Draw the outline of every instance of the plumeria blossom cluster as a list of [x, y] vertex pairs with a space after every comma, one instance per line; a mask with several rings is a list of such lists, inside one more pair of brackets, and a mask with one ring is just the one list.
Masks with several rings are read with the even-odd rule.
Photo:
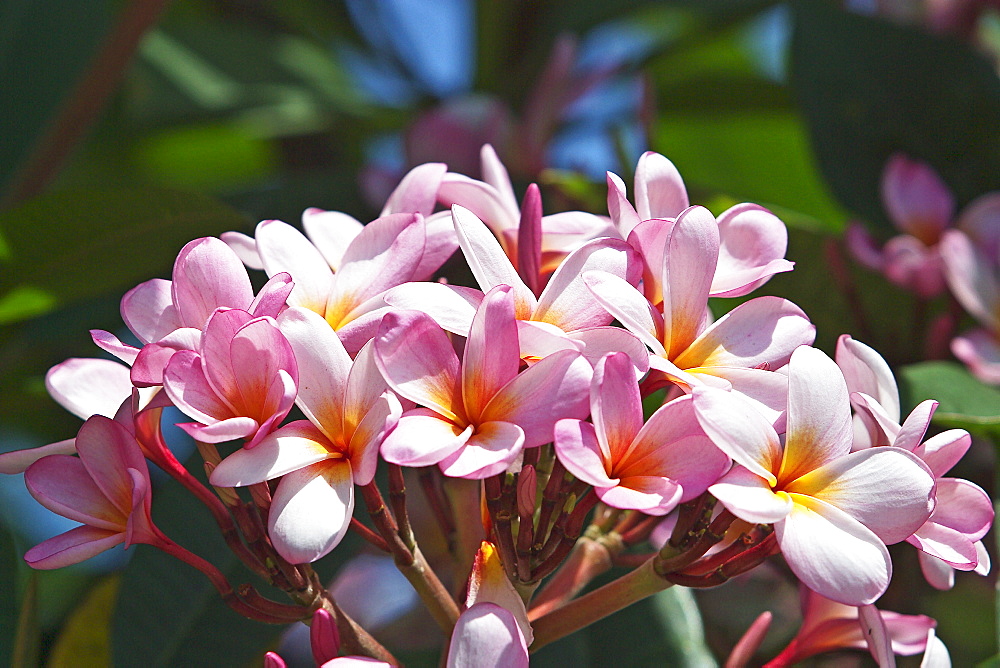
[[[775, 273], [791, 271], [783, 222], [759, 205], [738, 204], [718, 216], [691, 204], [679, 172], [664, 156], [647, 152], [637, 164], [632, 200], [623, 179], [608, 173], [608, 212], [543, 214], [540, 190], [531, 185], [519, 202], [503, 166], [489, 146], [482, 151], [484, 182], [449, 172], [444, 164], [422, 164], [403, 178], [378, 218], [364, 225], [343, 213], [307, 209], [300, 229], [279, 221], [262, 221], [252, 237], [238, 233], [191, 241], [177, 256], [171, 280], [153, 279], [126, 293], [120, 309], [136, 346], [106, 331], [92, 331], [94, 343], [120, 361], [72, 359], [54, 367], [46, 377], [51, 395], [86, 421], [74, 439], [0, 457], [3, 472], [24, 472], [28, 490], [44, 506], [83, 525], [30, 549], [24, 558], [37, 569], [74, 564], [119, 543], [151, 543], [205, 573], [234, 611], [273, 624], [312, 619], [314, 655], [321, 665], [397, 664], [392, 654], [344, 612], [311, 568], [352, 530], [394, 560], [445, 634], [450, 666], [527, 665], [530, 652], [669, 586], [715, 587], [780, 553], [804, 591], [805, 619], [799, 635], [771, 666], [835, 648], [868, 647], [881, 665], [892, 665], [894, 653], [926, 653], [925, 665], [947, 665], [947, 654], [926, 617], [910, 618], [874, 608], [892, 579], [889, 545], [907, 542], [916, 548], [930, 584], [948, 589], [956, 571], [989, 571], [982, 539], [993, 520], [992, 503], [976, 484], [945, 475], [971, 445], [970, 434], [958, 429], [926, 437], [936, 403], [926, 401], [902, 419], [895, 379], [879, 353], [845, 334], [833, 358], [812, 346], [816, 330], [800, 307], [776, 296], [748, 297]], [[268, 600], [247, 583], [234, 588], [216, 567], [170, 541], [154, 524], [147, 459], [169, 472], [204, 503], [230, 547], [250, 570], [289, 594], [291, 603]], [[178, 425], [197, 442], [210, 489], [175, 459], [159, 429], [167, 405], [188, 417]], [[471, 269], [472, 285], [430, 280], [456, 250]], [[729, 665], [746, 664], [766, 632], [765, 614], [735, 649]], [[630, 567], [625, 575], [581, 597], [584, 586], [613, 565]], [[429, 559], [419, 547], [434, 531], [448, 552]], [[716, 320], [709, 298], [746, 298]], [[256, 294], [247, 269], [267, 273]]]
[[949, 292], [979, 326], [951, 338], [950, 351], [986, 384], [1000, 385], [1000, 192], [994, 191], [979, 196], [957, 213], [953, 194], [931, 166], [902, 154], [894, 154], [886, 164], [881, 183], [882, 199], [890, 219], [900, 233], [880, 247], [858, 222], [848, 228], [846, 240], [852, 255], [866, 267], [883, 273], [891, 282], [925, 300]]

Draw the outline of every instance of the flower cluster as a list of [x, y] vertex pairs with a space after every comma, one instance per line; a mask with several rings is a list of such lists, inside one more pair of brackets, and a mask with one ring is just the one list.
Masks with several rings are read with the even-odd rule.
[[[759, 205], [739, 204], [717, 216], [690, 202], [680, 174], [664, 156], [647, 152], [636, 167], [633, 201], [619, 176], [608, 174], [608, 216], [570, 211], [544, 216], [537, 186], [519, 203], [503, 166], [485, 146], [481, 182], [430, 163], [413, 169], [393, 192], [380, 216], [366, 225], [342, 213], [309, 209], [302, 218], [305, 234], [281, 221], [262, 221], [252, 237], [237, 233], [192, 241], [179, 252], [171, 281], [155, 279], [133, 288], [122, 300], [122, 316], [139, 347], [97, 330], [94, 342], [120, 360], [69, 360], [49, 372], [50, 393], [86, 421], [75, 439], [0, 457], [4, 472], [24, 470], [29, 491], [46, 507], [84, 525], [32, 549], [25, 558], [38, 569], [78, 562], [122, 541], [152, 543], [204, 572], [238, 613], [276, 623], [313, 618], [336, 638], [316, 657], [328, 662], [342, 650], [393, 664], [392, 656], [344, 613], [310, 568], [352, 529], [394, 559], [450, 638], [448, 665], [526, 665], [529, 652], [671, 584], [714, 587], [779, 553], [809, 593], [854, 612], [850, 647], [865, 642], [880, 661], [892, 661], [891, 618], [872, 606], [888, 588], [893, 568], [886, 545], [907, 541], [917, 548], [930, 583], [947, 589], [957, 570], [987, 572], [990, 564], [981, 540], [993, 520], [992, 504], [984, 491], [969, 481], [944, 477], [972, 442], [960, 429], [925, 438], [936, 403], [924, 402], [902, 421], [895, 380], [878, 352], [844, 335], [833, 359], [812, 346], [816, 329], [797, 305], [772, 295], [747, 299], [715, 320], [708, 299], [746, 297], [776, 273], [791, 271], [783, 222]], [[230, 546], [248, 567], [291, 595], [294, 605], [270, 601], [246, 585], [234, 591], [214, 567], [170, 542], [152, 522], [146, 458], [173, 474], [208, 506]], [[469, 578], [458, 604], [418, 546], [424, 531], [407, 508], [406, 480], [416, 481], [448, 545], [454, 592]], [[172, 456], [159, 431], [160, 411], [173, 405], [190, 419], [179, 426], [196, 441], [214, 492], [204, 487]], [[576, 596], [599, 571], [597, 551], [607, 563], [635, 563], [632, 572], [591, 594]], [[464, 256], [476, 285], [429, 280], [456, 249]], [[816, 619], [809, 617], [799, 640], [776, 661], [806, 654]], [[662, 549], [641, 553], [656, 527], [670, 535]], [[267, 282], [256, 295], [246, 268], [267, 272]], [[945, 236], [941, 255], [972, 252]], [[376, 475], [381, 466], [388, 474], [389, 502], [384, 501]], [[922, 623], [918, 651], [933, 637], [933, 622]], [[359, 493], [371, 521], [354, 518]]]

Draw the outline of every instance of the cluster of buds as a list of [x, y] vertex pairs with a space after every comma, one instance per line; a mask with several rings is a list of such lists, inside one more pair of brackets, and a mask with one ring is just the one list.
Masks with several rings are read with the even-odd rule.
[[[379, 218], [365, 225], [344, 214], [310, 209], [302, 216], [305, 234], [279, 220], [260, 223], [253, 237], [235, 233], [192, 241], [178, 255], [171, 281], [155, 279], [135, 287], [122, 299], [122, 315], [138, 347], [100, 330], [91, 333], [96, 344], [122, 361], [72, 359], [49, 371], [51, 395], [86, 420], [75, 439], [0, 457], [0, 471], [24, 471], [27, 488], [42, 505], [84, 525], [30, 549], [24, 558], [35, 568], [56, 568], [81, 561], [122, 542], [151, 544], [204, 572], [234, 611], [275, 624], [316, 618], [323, 663], [345, 652], [396, 664], [391, 654], [342, 610], [311, 568], [352, 530], [395, 560], [449, 639], [449, 666], [527, 665], [528, 653], [668, 586], [715, 587], [780, 553], [805, 590], [849, 611], [846, 618], [883, 666], [893, 661], [894, 626], [874, 606], [892, 579], [888, 545], [905, 541], [917, 548], [930, 583], [947, 589], [956, 570], [987, 572], [990, 562], [980, 540], [994, 519], [990, 498], [974, 483], [944, 476], [970, 446], [969, 433], [954, 429], [924, 440], [936, 403], [924, 402], [902, 421], [894, 376], [878, 352], [844, 335], [833, 359], [812, 346], [816, 330], [798, 306], [778, 297], [749, 298], [715, 321], [708, 298], [745, 297], [777, 272], [790, 271], [784, 223], [759, 205], [738, 204], [718, 216], [691, 205], [679, 173], [665, 157], [647, 152], [636, 168], [634, 205], [621, 178], [608, 174], [608, 217], [573, 211], [544, 216], [538, 188], [530, 185], [520, 205], [504, 168], [488, 145], [482, 151], [482, 182], [429, 163], [413, 169], [393, 192]], [[216, 567], [172, 542], [152, 523], [147, 459], [174, 476], [208, 507], [228, 544], [249, 569], [288, 593], [292, 603], [269, 600], [245, 583], [234, 589]], [[161, 411], [173, 405], [192, 420], [178, 425], [195, 440], [212, 489], [206, 488], [173, 456], [160, 431]], [[419, 549], [423, 528], [412, 521], [406, 481], [415, 481], [448, 547], [450, 564], [433, 564]], [[477, 286], [428, 280], [460, 248]], [[581, 597], [584, 586], [613, 565], [632, 566], [627, 574]], [[816, 650], [804, 630], [775, 663]], [[751, 656], [767, 624], [761, 619], [732, 659]], [[924, 638], [904, 645], [919, 653], [933, 636], [933, 622], [921, 621]], [[268, 281], [255, 295], [247, 268], [266, 271]], [[369, 521], [354, 517], [358, 490]]]

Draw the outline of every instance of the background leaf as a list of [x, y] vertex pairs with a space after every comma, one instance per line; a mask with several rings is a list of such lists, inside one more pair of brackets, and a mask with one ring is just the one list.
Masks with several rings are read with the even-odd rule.
[[934, 399], [940, 402], [933, 420], [941, 426], [966, 429], [972, 431], [988, 431], [1000, 435], [1000, 389], [985, 385], [969, 373], [965, 367], [955, 362], [934, 361], [915, 364], [903, 368], [900, 372], [901, 387], [911, 406], [925, 399]]
[[119, 580], [118, 576], [110, 576], [97, 583], [66, 621], [53, 647], [47, 664], [48, 668], [99, 668], [110, 665], [110, 642], [109, 625], [114, 602], [118, 592]]

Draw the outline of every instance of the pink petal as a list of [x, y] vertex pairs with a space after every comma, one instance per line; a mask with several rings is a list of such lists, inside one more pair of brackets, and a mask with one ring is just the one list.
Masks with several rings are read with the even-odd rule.
[[834, 506], [859, 521], [878, 536], [883, 543], [892, 544], [906, 539], [924, 523], [933, 509], [934, 481], [925, 465], [913, 454], [898, 448], [879, 447], [853, 452], [832, 461], [787, 484], [786, 491], [815, 497]]
[[930, 165], [909, 158], [898, 152], [890, 158], [885, 167], [882, 177], [882, 199], [890, 218], [900, 230], [918, 237], [929, 244], [935, 242], [942, 230], [949, 225], [954, 214], [955, 205], [951, 192]]
[[871, 604], [858, 607], [858, 622], [870, 653], [881, 668], [895, 668], [895, 659], [887, 627], [878, 609]]
[[221, 487], [235, 487], [251, 485], [276, 478], [291, 472], [340, 455], [320, 431], [308, 421], [300, 420], [290, 423], [266, 436], [254, 448], [240, 448], [222, 460], [215, 468], [210, 477], [211, 484]]
[[418, 265], [415, 269], [411, 280], [418, 281], [430, 280], [435, 273], [459, 248], [459, 243], [450, 211], [440, 211], [425, 218], [425, 242], [424, 251]]
[[532, 292], [538, 294], [541, 288], [540, 282], [542, 247], [542, 206], [540, 190], [536, 184], [532, 183], [527, 188], [521, 208], [521, 217], [518, 228], [517, 255], [517, 265], [518, 273]]
[[23, 557], [32, 568], [43, 570], [56, 569], [79, 563], [99, 554], [123, 542], [124, 532], [85, 526], [80, 526], [45, 541], [28, 550]]
[[625, 353], [612, 353], [601, 360], [596, 366], [590, 389], [591, 416], [602, 451], [607, 453], [608, 463], [614, 465], [623, 459], [643, 425], [643, 413], [640, 392], [631, 361]]
[[492, 145], [488, 143], [482, 146], [480, 152], [480, 165], [484, 181], [494, 188], [499, 198], [508, 209], [517, 211], [517, 202], [508, 172]]
[[643, 154], [638, 161], [635, 176], [635, 191], [636, 209], [640, 220], [655, 218], [674, 218], [690, 205], [684, 183], [678, 171], [671, 161], [659, 154], [650, 151]]
[[789, 384], [786, 440], [783, 460], [778, 475], [779, 480], [791, 481], [851, 451], [853, 431], [848, 393], [844, 378], [836, 364], [820, 350], [802, 345], [792, 355], [789, 364]]
[[334, 211], [327, 211], [316, 208], [307, 208], [302, 215], [302, 226], [309, 239], [321, 254], [328, 265], [335, 272], [339, 271], [345, 251], [352, 241], [359, 235], [363, 228], [363, 224], [353, 217], [345, 213]]
[[[517, 320], [516, 324], [521, 358], [531, 363], [535, 362], [559, 350], [571, 350], [582, 352], [586, 345], [572, 338], [564, 331], [558, 327], [544, 322]], [[643, 348], [644, 357], [648, 357]]]
[[920, 445], [930, 424], [933, 415], [940, 402], [933, 400], [925, 400], [916, 406], [900, 427], [893, 445], [912, 452]]
[[427, 466], [436, 464], [462, 447], [472, 435], [474, 428], [470, 426], [464, 428], [428, 409], [418, 408], [406, 412], [401, 416], [395, 427], [384, 440], [381, 446], [381, 454], [386, 461], [406, 466]]
[[201, 357], [191, 351], [179, 351], [172, 356], [163, 374], [164, 389], [171, 400], [182, 412], [201, 423], [208, 424], [234, 416], [234, 409], [219, 396], [204, 374]]
[[128, 516], [132, 507], [132, 481], [126, 470], [133, 469], [145, 475], [147, 487], [149, 486], [147, 463], [141, 449], [134, 436], [120, 422], [100, 416], [93, 416], [87, 420], [78, 432], [76, 445], [80, 458], [92, 479], [106, 497], [122, 511], [123, 516]]
[[329, 553], [347, 533], [354, 508], [354, 488], [350, 463], [342, 460], [317, 463], [285, 475], [275, 490], [268, 518], [268, 533], [277, 552], [291, 564], [312, 563]]
[[301, 306], [324, 316], [327, 300], [332, 290], [333, 272], [317, 248], [299, 231], [286, 223], [275, 220], [261, 222], [257, 227], [255, 236], [258, 250], [268, 276], [287, 271], [291, 275], [295, 286], [288, 298], [288, 305], [293, 306]]
[[741, 296], [747, 294], [764, 283], [775, 273], [790, 271], [794, 264], [784, 259], [787, 248], [787, 230], [783, 222], [771, 212], [755, 204], [744, 203], [735, 205], [721, 214], [718, 219], [720, 238], [720, 250], [718, 264], [712, 283], [711, 294], [715, 296]]
[[740, 466], [735, 466], [716, 483], [708, 487], [708, 491], [731, 512], [739, 518], [752, 523], [776, 523], [786, 518], [792, 510], [793, 503], [789, 496], [782, 492], [776, 494], [765, 479]]
[[953, 529], [929, 521], [906, 540], [923, 553], [946, 562], [950, 567], [962, 570], [972, 570], [977, 565], [978, 557], [974, 543], [961, 533]]
[[943, 292], [946, 286], [945, 282], [943, 260], [937, 246], [929, 247], [921, 240], [909, 235], [899, 235], [889, 240], [883, 248], [883, 257], [884, 263], [883, 272], [889, 280], [906, 289], [914, 292], [923, 299], [929, 299]]
[[845, 334], [838, 339], [835, 359], [843, 374], [850, 392], [862, 392], [872, 397], [881, 405], [892, 420], [898, 422], [900, 418], [900, 409], [898, 389], [892, 371], [884, 359], [875, 350]]
[[47, 372], [45, 380], [46, 388], [51, 396], [62, 406], [81, 419], [86, 419], [95, 414], [113, 418], [124, 400], [132, 395], [132, 386], [129, 368], [118, 362], [102, 359], [72, 358], [54, 366]]
[[624, 280], [606, 272], [593, 271], [584, 274], [584, 281], [595, 297], [625, 328], [636, 336], [657, 355], [665, 355], [664, 346], [660, 339], [663, 328], [662, 318], [652, 307], [645, 297], [634, 287]]
[[466, 415], [471, 422], [476, 422], [487, 404], [499, 390], [517, 375], [520, 362], [518, 331], [514, 316], [514, 303], [511, 287], [501, 285], [492, 289], [487, 293], [474, 318], [465, 349], [462, 364], [462, 392]]
[[727, 388], [743, 396], [774, 428], [779, 433], [784, 433], [785, 429], [788, 388], [788, 377], [782, 372], [756, 368], [722, 367], [699, 368], [695, 374], [704, 384], [708, 384], [713, 377], [728, 383]]
[[71, 455], [76, 454], [75, 437], [38, 447], [0, 453], [0, 474], [12, 475], [22, 473], [31, 465], [41, 459], [50, 455]]
[[719, 254], [719, 229], [714, 217], [708, 210], [701, 207], [689, 207], [679, 215], [669, 234], [662, 271], [664, 330], [665, 347], [670, 358], [674, 358], [691, 344], [699, 334], [707, 305], [707, 301]]
[[568, 334], [569, 338], [584, 345], [582, 354], [594, 367], [602, 357], [613, 352], [623, 352], [628, 355], [635, 369], [637, 379], [641, 378], [649, 370], [649, 353], [639, 338], [627, 330], [620, 327], [610, 326], [580, 329]]
[[[255, 419], [247, 417], [235, 417], [221, 420], [206, 425], [195, 423], [178, 423], [177, 425], [195, 440], [210, 443], [220, 443], [240, 439], [249, 439], [258, 434], [261, 426]], [[256, 444], [252, 441], [244, 446], [249, 447]], [[256, 436], [253, 440], [257, 440]]]
[[807, 587], [832, 600], [849, 605], [861, 605], [874, 602], [884, 593], [891, 577], [892, 568], [887, 549], [877, 536], [855, 519], [831, 505], [813, 498], [795, 495], [792, 511], [784, 521], [775, 524], [775, 533], [785, 559], [792, 571]]
[[373, 343], [369, 342], [358, 353], [348, 375], [347, 383], [343, 396], [343, 416], [344, 433], [349, 434], [354, 431], [374, 404], [378, 402], [388, 387], [376, 363]]
[[257, 250], [256, 239], [239, 232], [229, 231], [221, 234], [220, 238], [234, 251], [247, 268], [263, 271], [264, 265]]
[[81, 460], [69, 455], [53, 455], [41, 459], [29, 466], [25, 473], [25, 486], [35, 500], [49, 510], [69, 519], [101, 529], [117, 532], [124, 532], [127, 514], [132, 503], [124, 510], [110, 500], [97, 485]]
[[610, 488], [618, 483], [618, 478], [609, 478], [607, 471], [611, 463], [607, 452], [602, 451], [592, 424], [574, 419], [565, 419], [557, 422], [554, 431], [554, 445], [557, 456], [569, 472], [579, 479], [595, 487]]
[[426, 217], [432, 213], [436, 202], [438, 189], [448, 167], [442, 163], [425, 163], [410, 170], [403, 178], [388, 198], [380, 216], [385, 216], [392, 213], [418, 213]]
[[518, 425], [507, 422], [484, 422], [479, 424], [475, 431], [460, 449], [438, 462], [442, 472], [447, 476], [480, 479], [499, 474], [508, 468], [521, 451], [524, 443], [524, 433]]
[[952, 664], [950, 655], [944, 643], [936, 636], [934, 628], [930, 628], [927, 635], [926, 648], [919, 668], [951, 668]]
[[261, 289], [247, 310], [256, 317], [267, 316], [275, 318], [284, 310], [288, 296], [294, 287], [290, 275], [284, 271], [273, 275]]
[[639, 255], [625, 241], [603, 238], [590, 241], [571, 253], [555, 271], [541, 295], [531, 318], [535, 320], [548, 322], [568, 331], [589, 327], [604, 326], [610, 324], [612, 317], [600, 303], [596, 301], [582, 278], [587, 271], [603, 271], [634, 284], [640, 279], [641, 261]]
[[554, 353], [522, 372], [501, 389], [486, 406], [481, 415], [481, 422], [496, 421], [510, 422], [519, 425], [525, 433], [524, 447], [535, 447], [552, 441], [555, 422], [563, 418], [584, 418], [589, 411], [588, 395], [593, 369], [579, 353], [567, 350]]
[[968, 235], [983, 252], [989, 257], [997, 257], [1000, 252], [1000, 227], [997, 223], [1000, 218], [1000, 192], [993, 191], [977, 197], [963, 209], [959, 217], [957, 227]]
[[665, 219], [655, 218], [638, 223], [627, 238], [629, 244], [638, 249], [643, 260], [642, 290], [651, 304], [660, 304], [663, 300], [663, 290], [662, 279], [668, 239], [676, 222], [675, 219]]
[[856, 221], [850, 221], [845, 232], [844, 241], [852, 257], [864, 266], [874, 271], [882, 272], [884, 268], [884, 259], [878, 243], [862, 224]]
[[985, 384], [1000, 385], [1000, 339], [985, 329], [979, 328], [969, 331], [951, 341], [951, 350], [955, 357], [967, 365], [972, 374]]
[[694, 412], [704, 431], [720, 450], [754, 474], [764, 479], [771, 487], [777, 483], [775, 474], [781, 463], [782, 447], [777, 434], [771, 424], [740, 394], [703, 386], [692, 390]]
[[971, 444], [971, 435], [963, 429], [952, 429], [940, 433], [932, 437], [912, 451], [928, 465], [935, 477], [940, 477], [947, 473], [964, 456]]
[[467, 209], [477, 218], [484, 222], [493, 233], [500, 237], [505, 231], [515, 228], [519, 219], [517, 203], [511, 190], [509, 202], [492, 186], [459, 174], [447, 173], [442, 181], [438, 194], [439, 202], [448, 207], [459, 205]]
[[145, 345], [139, 352], [131, 369], [131, 380], [134, 385], [141, 388], [162, 385], [164, 370], [174, 353], [180, 350], [187, 350], [192, 351], [199, 348], [202, 333], [200, 329], [187, 327], [175, 330], [158, 342]]
[[529, 664], [526, 642], [512, 613], [495, 603], [482, 602], [474, 605], [460, 615], [453, 632], [448, 652], [447, 667], [452, 668], [464, 668], [474, 666], [502, 666], [512, 668], [527, 668]]
[[226, 243], [212, 236], [191, 241], [180, 251], [174, 265], [172, 289], [173, 301], [183, 325], [191, 327], [201, 328], [216, 309], [222, 307], [246, 309], [253, 300], [253, 290], [243, 263]]
[[354, 473], [355, 484], [365, 485], [371, 482], [376, 472], [380, 448], [386, 436], [397, 425], [402, 413], [402, 408], [398, 399], [390, 392], [386, 392], [372, 404], [354, 430], [348, 448], [348, 454]]
[[160, 279], [153, 279], [140, 284], [125, 294], [121, 301], [121, 312], [124, 322], [143, 344], [157, 341], [172, 331], [182, 326], [180, 318], [174, 304], [171, 281]]
[[384, 293], [384, 299], [387, 304], [401, 310], [415, 310], [428, 313], [444, 330], [467, 337], [476, 310], [483, 299], [483, 293], [475, 289], [438, 283], [422, 283], [410, 282], [395, 287]]
[[399, 394], [422, 406], [426, 406], [453, 421], [465, 413], [461, 401], [461, 381], [459, 360], [445, 332], [427, 315], [414, 311], [389, 312], [384, 317], [374, 343], [376, 363], [390, 387]]
[[977, 541], [985, 536], [993, 522], [994, 516], [993, 506], [987, 493], [977, 485], [964, 479], [948, 478], [937, 479], [936, 496], [937, 504], [930, 519], [936, 523], [956, 530], [964, 534], [972, 541]]
[[667, 477], [656, 476], [631, 475], [622, 477], [616, 486], [607, 488], [596, 488], [595, 491], [602, 502], [612, 507], [623, 509], [633, 509], [654, 516], [665, 515], [675, 508], [682, 498], [683, 490], [677, 482]]
[[633, 228], [641, 222], [639, 216], [627, 198], [627, 189], [623, 180], [613, 172], [607, 172], [607, 179], [608, 193], [607, 200], [608, 210], [618, 232], [623, 239], [627, 239]]
[[955, 570], [951, 565], [936, 557], [930, 555], [922, 551], [918, 552], [918, 558], [921, 570], [927, 582], [933, 587], [939, 590], [945, 591], [951, 589], [954, 585], [954, 578]]
[[111, 333], [103, 330], [90, 330], [91, 337], [94, 343], [100, 348], [116, 357], [123, 362], [130, 366], [134, 364], [139, 352], [138, 348], [124, 343]]

